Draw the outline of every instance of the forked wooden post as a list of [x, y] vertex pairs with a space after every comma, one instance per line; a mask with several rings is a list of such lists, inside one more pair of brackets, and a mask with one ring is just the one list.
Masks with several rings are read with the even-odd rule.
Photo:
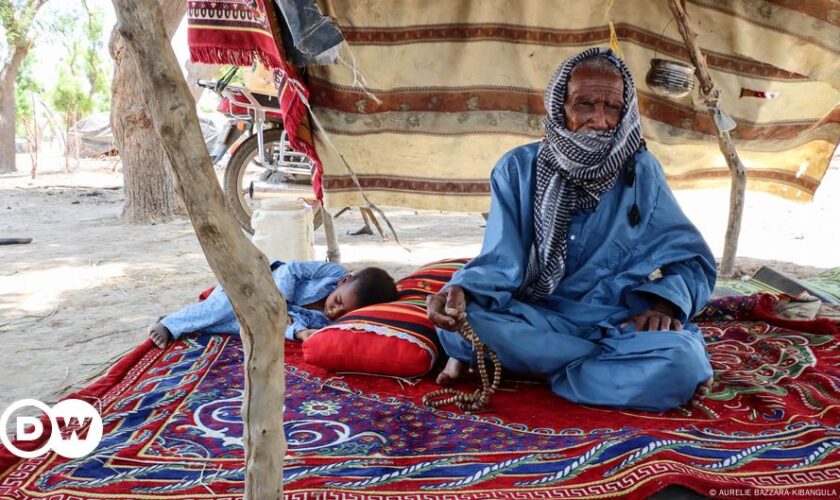
[[246, 465], [245, 496], [250, 499], [277, 499], [282, 497], [282, 463], [286, 447], [282, 423], [284, 394], [283, 337], [279, 332], [286, 319], [285, 301], [278, 291], [268, 270], [268, 261], [243, 234], [238, 224], [225, 205], [224, 198], [210, 161], [197, 119], [194, 102], [164, 30], [161, 10], [157, 0], [113, 0], [120, 30], [139, 69], [140, 83], [146, 95], [153, 122], [174, 170], [179, 190], [210, 266], [229, 296], [242, 326], [241, 334], [245, 355], [245, 395], [242, 408]]
[[340, 263], [341, 259], [340, 247], [338, 243], [333, 217], [325, 206], [321, 204], [322, 222], [326, 238], [327, 248], [327, 262]]
[[[719, 146], [725, 158], [731, 174], [731, 183], [729, 215], [723, 253], [720, 266], [720, 274], [727, 276], [733, 273], [743, 215], [747, 178], [746, 170], [737, 153], [728, 131], [718, 128], [718, 136]], [[693, 31], [688, 22], [688, 17], [683, 4], [678, 0], [669, 0], [669, 6], [676, 20], [679, 30], [688, 50], [690, 58], [696, 69], [696, 73], [701, 85], [701, 92], [710, 115], [717, 126], [715, 119], [715, 111], [719, 109], [719, 90], [715, 88], [704, 56], [697, 42], [697, 34]]]

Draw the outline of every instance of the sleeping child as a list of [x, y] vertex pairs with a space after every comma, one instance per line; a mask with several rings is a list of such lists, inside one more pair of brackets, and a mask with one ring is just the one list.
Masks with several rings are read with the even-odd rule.
[[[384, 269], [369, 267], [352, 274], [338, 264], [312, 261], [283, 263], [275, 262], [271, 265], [272, 275], [276, 285], [286, 300], [289, 319], [285, 332], [286, 339], [301, 341], [307, 338], [314, 332], [347, 313], [369, 305], [397, 300], [397, 290], [393, 279]], [[159, 348], [166, 348], [172, 340], [180, 338], [183, 334], [193, 332], [204, 334], [238, 334], [240, 325], [228, 298], [221, 286], [217, 286], [206, 300], [185, 307], [151, 325], [148, 330], [151, 339]]]

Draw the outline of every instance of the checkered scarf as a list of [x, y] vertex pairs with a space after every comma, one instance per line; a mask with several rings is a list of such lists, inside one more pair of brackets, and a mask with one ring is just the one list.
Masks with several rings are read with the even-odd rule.
[[[546, 134], [539, 147], [536, 163], [536, 179], [534, 213], [535, 240], [531, 248], [525, 278], [519, 293], [530, 300], [536, 300], [552, 293], [565, 274], [568, 228], [571, 218], [578, 210], [592, 208], [598, 204], [600, 197], [614, 186], [620, 170], [641, 145], [641, 126], [636, 92], [632, 77], [626, 65], [612, 50], [592, 47], [572, 57], [558, 68], [546, 89], [544, 100], [548, 115], [544, 122]], [[570, 75], [574, 67], [583, 60], [596, 55], [604, 56], [620, 70], [624, 83], [624, 107], [621, 120], [616, 128], [606, 131], [572, 132], [566, 128], [563, 107]]]

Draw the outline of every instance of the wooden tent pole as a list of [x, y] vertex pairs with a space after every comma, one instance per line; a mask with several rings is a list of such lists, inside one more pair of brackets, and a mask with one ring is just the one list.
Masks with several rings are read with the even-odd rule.
[[321, 206], [322, 222], [325, 234], [327, 246], [327, 258], [328, 262], [337, 263], [341, 263], [341, 254], [334, 224], [334, 219], [332, 215], [322, 203]]
[[696, 69], [696, 73], [701, 85], [700, 90], [712, 119], [719, 131], [718, 138], [719, 145], [730, 171], [731, 177], [731, 183], [729, 215], [722, 259], [720, 265], [720, 273], [729, 277], [733, 272], [739, 237], [742, 223], [747, 177], [746, 170], [738, 155], [728, 131], [721, 130], [715, 118], [716, 112], [719, 112], [720, 91], [716, 88], [709, 72], [705, 57], [697, 42], [697, 34], [693, 31], [688, 22], [688, 16], [682, 2], [677, 0], [669, 0], [669, 6], [677, 22], [677, 26], [686, 45], [692, 62]]
[[241, 324], [241, 334], [245, 356], [245, 393], [242, 409], [246, 465], [245, 496], [249, 499], [278, 499], [282, 497], [282, 463], [286, 447], [282, 422], [284, 394], [283, 338], [277, 325], [285, 325], [286, 306], [269, 273], [267, 260], [246, 238], [226, 205], [207, 152], [199, 126], [194, 102], [165, 32], [159, 0], [112, 0], [118, 19], [117, 31], [125, 38], [130, 56], [137, 64], [141, 87], [147, 100], [153, 123], [172, 165], [178, 188], [210, 266], [229, 296]]

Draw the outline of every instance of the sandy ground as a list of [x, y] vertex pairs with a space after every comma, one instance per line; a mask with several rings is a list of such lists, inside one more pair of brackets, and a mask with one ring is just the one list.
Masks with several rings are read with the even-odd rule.
[[[38, 398], [50, 402], [77, 388], [146, 338], [145, 329], [152, 319], [193, 301], [197, 294], [215, 281], [187, 219], [156, 225], [125, 225], [118, 220], [123, 200], [121, 176], [108, 161], [86, 161], [72, 174], [42, 169], [35, 181], [28, 176], [26, 158], [19, 155], [20, 174], [0, 176], [0, 237], [32, 237], [32, 244], [0, 247], [0, 410], [19, 398]], [[796, 276], [806, 276], [828, 267], [840, 266], [840, 238], [836, 221], [840, 220], [840, 170], [834, 164], [813, 204], [796, 204], [758, 193], [749, 193], [740, 249], [739, 271], [749, 274], [768, 261], [777, 269]], [[424, 212], [386, 208], [404, 246], [381, 242], [377, 236], [350, 236], [345, 233], [361, 226], [361, 218], [355, 210], [336, 220], [344, 263], [352, 269], [376, 263], [400, 278], [424, 262], [450, 257], [472, 256], [479, 250], [484, 222], [479, 214]], [[677, 191], [685, 211], [696, 222], [717, 255], [721, 255], [729, 190]], [[322, 234], [318, 234], [316, 253], [321, 258], [326, 254]], [[55, 168], [63, 168], [63, 162], [55, 160]]]

